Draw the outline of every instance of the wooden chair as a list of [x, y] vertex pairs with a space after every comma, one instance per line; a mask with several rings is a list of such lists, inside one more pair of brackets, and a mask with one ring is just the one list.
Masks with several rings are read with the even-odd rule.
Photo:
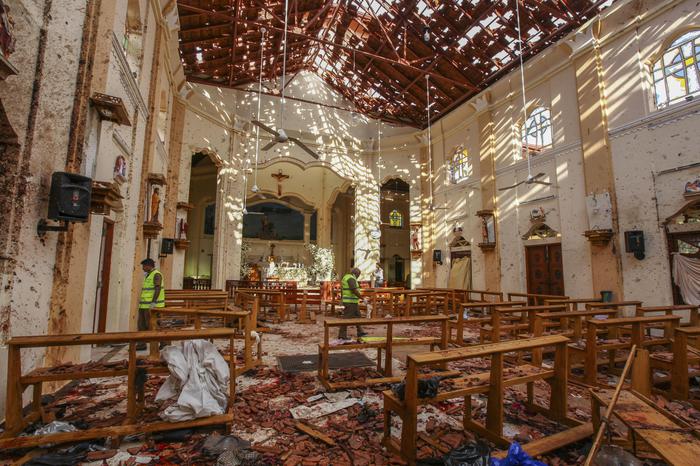
[[[419, 316], [365, 319], [361, 318], [349, 319], [327, 318], [324, 322], [324, 341], [319, 346], [319, 359], [318, 376], [322, 384], [329, 390], [361, 387], [385, 383], [392, 383], [398, 381], [402, 378], [393, 376], [393, 348], [399, 346], [428, 345], [432, 350], [435, 346], [445, 350], [448, 344], [447, 337], [447, 324], [448, 316], [440, 314], [432, 316]], [[329, 354], [334, 351], [357, 350], [365, 349], [377, 349], [377, 371], [382, 371], [385, 377], [361, 381], [341, 382], [331, 382], [329, 371]], [[384, 340], [335, 345], [331, 345], [330, 329], [353, 325], [374, 326], [384, 326], [386, 331]], [[439, 323], [441, 328], [441, 338], [430, 337], [398, 338], [394, 335], [394, 327], [402, 325], [415, 325], [423, 323]], [[382, 368], [382, 350], [384, 350], [384, 365]]]
[[[545, 380], [551, 387], [549, 404], [547, 408], [535, 405], [534, 400], [528, 402], [529, 407], [561, 423], [578, 428], [575, 435], [558, 437], [559, 443], [550, 447], [554, 448], [584, 438], [592, 433], [592, 428], [580, 429], [580, 422], [567, 418], [567, 338], [562, 336], [547, 336], [537, 338], [495, 343], [432, 352], [411, 354], [407, 357], [407, 371], [405, 381], [405, 396], [402, 401], [390, 390], [384, 391], [384, 430], [383, 443], [388, 449], [401, 456], [411, 465], [416, 465], [417, 419], [419, 406], [438, 403], [451, 399], [460, 398], [464, 400], [463, 426], [465, 431], [470, 431], [502, 447], [507, 447], [511, 441], [503, 437], [504, 407], [504, 394], [507, 387]], [[490, 370], [482, 373], [470, 373], [450, 380], [450, 387], [440, 391], [434, 398], [418, 398], [418, 378], [430, 376], [422, 370], [472, 358], [491, 358]], [[504, 363], [505, 354], [512, 352], [525, 352], [554, 346], [555, 357], [552, 369], [526, 364], [505, 368]], [[472, 396], [480, 394], [487, 395], [486, 425], [478, 424], [472, 417]], [[401, 438], [400, 445], [391, 435], [392, 416], [395, 412], [402, 420]]]
[[[14, 337], [8, 342], [8, 362], [5, 430], [0, 436], [0, 449], [34, 447], [49, 444], [72, 442], [102, 438], [116, 438], [137, 433], [183, 429], [208, 425], [231, 424], [233, 420], [233, 405], [235, 394], [235, 358], [229, 359], [230, 378], [228, 398], [228, 408], [225, 414], [181, 422], [158, 421], [154, 422], [141, 422], [140, 417], [144, 401], [143, 384], [139, 390], [136, 382], [137, 372], [165, 375], [169, 373], [166, 365], [142, 364], [136, 353], [136, 343], [181, 340], [208, 339], [227, 339], [233, 349], [235, 329], [219, 329], [125, 332], [90, 334], [47, 335]], [[42, 387], [45, 382], [66, 381], [127, 376], [126, 384], [127, 396], [126, 418], [123, 424], [110, 427], [99, 427], [71, 432], [64, 432], [33, 436], [17, 436], [26, 426], [43, 418], [42, 399]], [[107, 344], [127, 344], [129, 348], [127, 368], [85, 370], [80, 364], [71, 369], [52, 372], [49, 367], [36, 369], [26, 374], [22, 373], [21, 360], [21, 349]], [[33, 399], [28, 414], [23, 413], [22, 398], [23, 393], [28, 386], [33, 386]]]

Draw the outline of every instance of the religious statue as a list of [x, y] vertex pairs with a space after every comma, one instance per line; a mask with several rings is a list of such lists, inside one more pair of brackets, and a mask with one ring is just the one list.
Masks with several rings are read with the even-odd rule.
[[412, 228], [411, 241], [411, 249], [414, 251], [419, 251], [421, 250], [419, 233], [420, 229], [420, 225], [414, 225], [410, 228]]
[[185, 240], [187, 239], [187, 232], [188, 226], [186, 221], [183, 217], [179, 219], [178, 230], [178, 239]]
[[268, 280], [276, 276], [277, 270], [276, 264], [273, 256], [269, 256], [271, 257], [268, 257], [268, 266], [266, 274], [266, 277]]
[[695, 194], [700, 193], [700, 178], [698, 178], [692, 181], [688, 181], [685, 185], [685, 194]]
[[154, 187], [153, 192], [151, 196], [150, 211], [151, 215], [150, 222], [159, 223], [158, 217], [160, 204], [159, 187]]
[[256, 282], [261, 280], [261, 276], [259, 268], [257, 263], [253, 263], [250, 268], [248, 276], [248, 280]]
[[119, 155], [115, 161], [114, 171], [113, 175], [116, 180], [122, 182], [126, 180], [126, 175], [127, 167], [126, 160], [123, 156]]

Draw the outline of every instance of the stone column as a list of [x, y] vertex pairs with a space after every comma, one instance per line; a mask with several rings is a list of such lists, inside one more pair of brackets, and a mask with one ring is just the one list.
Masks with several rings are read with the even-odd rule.
[[242, 230], [243, 218], [242, 210], [245, 195], [244, 191], [242, 158], [237, 149], [240, 139], [246, 137], [236, 132], [232, 132], [229, 141], [229, 152], [227, 157], [219, 168], [217, 178], [217, 198], [216, 227], [213, 250], [212, 288], [224, 288], [226, 280], [236, 280], [240, 278], [241, 247], [243, 238]]
[[488, 102], [487, 97], [481, 97], [476, 104], [476, 109], [479, 113], [477, 117], [480, 137], [479, 170], [481, 181], [481, 197], [483, 210], [492, 210], [494, 214], [494, 225], [497, 244], [495, 249], [482, 251], [484, 269], [485, 289], [489, 291], [501, 291], [501, 274], [500, 245], [503, 239], [499, 237], [498, 226], [498, 213], [495, 168], [495, 142], [493, 121], [491, 112], [487, 110]]
[[609, 194], [611, 202], [613, 239], [603, 245], [591, 244], [591, 261], [593, 288], [592, 292], [595, 296], [602, 290], [612, 290], [616, 299], [623, 299], [621, 260], [616, 251], [620, 251], [620, 245], [615, 243], [619, 241], [619, 233], [616, 198], [611, 150], [608, 138], [608, 124], [604, 80], [601, 59], [601, 51], [596, 39], [592, 36], [593, 46], [574, 58], [580, 122], [580, 132], [582, 145], [585, 192], [588, 196]]
[[378, 185], [370, 178], [359, 182], [355, 190], [355, 202], [354, 225], [355, 239], [354, 243], [355, 261], [355, 266], [362, 271], [361, 280], [369, 280], [371, 275], [380, 256], [379, 239], [372, 238], [371, 232], [378, 229], [381, 221], [380, 212], [380, 194]]

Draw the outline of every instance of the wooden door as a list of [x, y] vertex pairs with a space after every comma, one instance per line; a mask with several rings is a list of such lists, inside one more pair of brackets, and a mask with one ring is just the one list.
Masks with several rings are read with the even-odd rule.
[[562, 263], [561, 244], [547, 244], [538, 246], [530, 246], [526, 247], [526, 259], [527, 289], [528, 293], [558, 295], [564, 295], [563, 267]]
[[97, 286], [96, 298], [97, 322], [97, 332], [106, 332], [106, 327], [110, 278], [114, 228], [114, 223], [108, 219], [104, 219], [102, 234], [98, 281]]

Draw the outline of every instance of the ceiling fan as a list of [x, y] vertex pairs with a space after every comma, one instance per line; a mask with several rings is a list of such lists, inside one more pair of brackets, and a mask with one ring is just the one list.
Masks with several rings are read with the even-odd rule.
[[541, 172], [536, 175], [528, 175], [528, 178], [513, 185], [507, 187], [499, 188], [499, 191], [504, 191], [510, 189], [515, 188], [523, 184], [528, 184], [526, 185], [534, 184], [538, 184], [542, 185], [551, 186], [553, 183], [538, 180], [546, 174]]
[[[282, 123], [284, 115], [285, 95], [286, 71], [286, 54], [287, 42], [288, 14], [289, 10], [288, 5], [288, 0], [285, 0], [285, 20], [282, 75], [281, 84], [281, 94], [279, 120], [277, 130], [270, 127], [259, 121], [260, 115], [258, 110], [258, 119], [251, 121], [254, 125], [274, 136], [275, 139], [262, 148], [263, 151], [267, 151], [279, 143], [281, 144], [289, 142], [293, 142], [303, 150], [316, 159], [320, 158], [318, 154], [312, 150], [298, 139], [293, 137], [288, 136], [282, 126]], [[261, 53], [261, 59], [260, 68], [262, 77], [262, 70], [263, 62]], [[258, 96], [259, 102], [262, 97], [260, 92]]]
[[[519, 56], [520, 63], [521, 89], [523, 104], [523, 126], [527, 119], [527, 103], [525, 93], [525, 78], [524, 73], [523, 50], [520, 17], [519, 2], [516, 1], [516, 13], [518, 32]], [[527, 146], [526, 161], [527, 161], [528, 177], [524, 180], [510, 186], [499, 188], [499, 191], [503, 191], [515, 188], [521, 185], [526, 184], [526, 185], [537, 184], [548, 186], [552, 186], [552, 183], [544, 181], [540, 181], [540, 178], [544, 177], [545, 173], [542, 172], [535, 175], [532, 174], [532, 170], [530, 152], [529, 146]]]

